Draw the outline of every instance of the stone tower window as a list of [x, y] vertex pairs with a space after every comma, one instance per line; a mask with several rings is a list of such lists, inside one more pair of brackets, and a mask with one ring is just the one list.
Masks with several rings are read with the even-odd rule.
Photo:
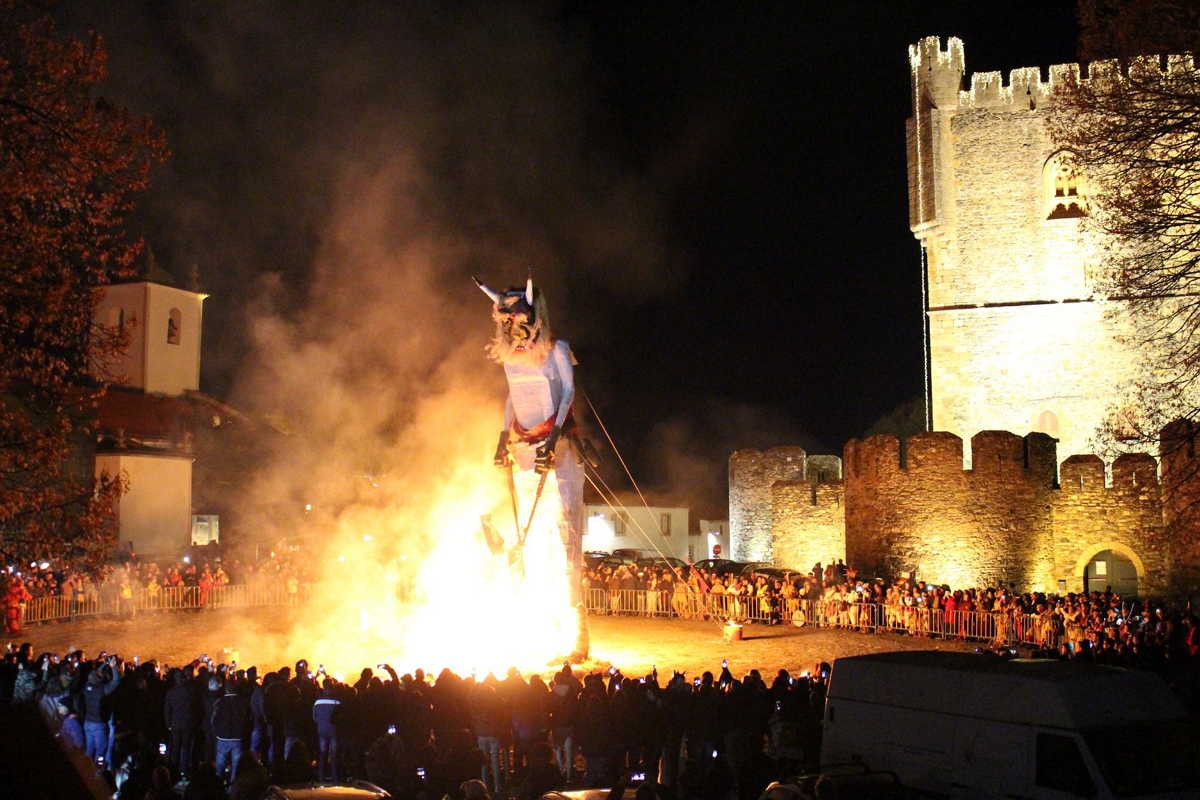
[[1066, 219], [1087, 216], [1086, 185], [1082, 174], [1075, 165], [1070, 153], [1060, 152], [1050, 156], [1043, 169], [1043, 195], [1048, 219]]
[[177, 308], [172, 308], [169, 313], [167, 324], [167, 344], [180, 345], [181, 325], [181, 311]]

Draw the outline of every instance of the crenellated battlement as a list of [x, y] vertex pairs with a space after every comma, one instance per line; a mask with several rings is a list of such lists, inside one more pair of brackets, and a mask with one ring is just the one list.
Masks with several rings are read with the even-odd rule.
[[1080, 82], [1117, 80], [1131, 76], [1176, 75], [1197, 70], [1192, 54], [1173, 54], [1162, 56], [1141, 56], [1123, 64], [1116, 60], [1101, 60], [1089, 64], [1067, 63], [1051, 65], [1045, 74], [1038, 65], [1009, 70], [1006, 82], [999, 71], [972, 73], [963, 88], [965, 69], [965, 46], [958, 37], [949, 37], [943, 49], [941, 37], [929, 35], [908, 48], [914, 86], [919, 92], [923, 87], [933, 105], [940, 108], [955, 107], [959, 110], [987, 108], [1003, 108], [1011, 110], [1034, 110], [1052, 104], [1055, 90], [1059, 87]]
[[953, 433], [936, 431], [916, 434], [903, 441], [890, 434], [875, 435], [864, 440], [852, 439], [845, 446], [844, 462], [848, 479], [870, 474], [879, 475], [906, 473], [948, 477], [966, 472], [976, 475], [1027, 476], [1051, 486], [1054, 482], [1056, 459], [1055, 439], [1045, 434], [1034, 432], [1022, 437], [1007, 431], [981, 431], [971, 438], [971, 469], [964, 468], [962, 439]]
[[971, 468], [964, 468], [962, 439], [953, 433], [938, 431], [916, 434], [903, 441], [892, 435], [876, 435], [863, 440], [854, 439], [846, 444], [844, 463], [848, 480], [885, 476], [944, 479], [961, 475], [977, 480], [986, 479], [1022, 481], [1031, 480], [1043, 487], [1059, 486], [1066, 492], [1085, 492], [1158, 486], [1158, 460], [1146, 453], [1132, 453], [1119, 455], [1112, 463], [1111, 483], [1107, 481], [1108, 466], [1099, 456], [1088, 454], [1071, 455], [1057, 468], [1056, 441], [1045, 433], [1034, 432], [1021, 436], [1008, 431], [981, 431], [971, 438]]

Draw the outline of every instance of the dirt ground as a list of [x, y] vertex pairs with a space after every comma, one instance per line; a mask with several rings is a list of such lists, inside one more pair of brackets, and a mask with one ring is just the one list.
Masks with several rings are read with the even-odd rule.
[[[721, 658], [727, 658], [736, 675], [757, 668], [767, 677], [782, 668], [794, 671], [811, 670], [816, 663], [850, 655], [899, 650], [930, 649], [973, 650], [975, 644], [886, 634], [869, 634], [807, 627], [746, 625], [742, 642], [726, 642], [717, 623], [629, 617], [591, 617], [590, 622], [592, 661], [583, 667], [600, 668], [615, 665], [628, 675], [643, 675], [656, 665], [661, 675], [677, 669], [695, 677], [705, 670], [719, 671]], [[290, 614], [303, 612], [286, 609], [259, 609], [252, 612], [215, 611], [144, 614], [133, 620], [93, 619], [28, 627], [14, 642], [32, 641], [35, 652], [62, 652], [78, 647], [93, 655], [103, 649], [130, 658], [136, 654], [144, 660], [152, 658], [172, 664], [188, 662], [203, 652], [220, 661], [236, 651], [240, 665], [259, 664], [260, 670], [280, 666], [270, 659], [281, 659], [277, 645], [290, 626]], [[336, 662], [334, 655], [322, 653], [288, 653], [288, 661], [304, 656], [312, 663]], [[435, 672], [442, 666], [429, 664], [425, 670]]]

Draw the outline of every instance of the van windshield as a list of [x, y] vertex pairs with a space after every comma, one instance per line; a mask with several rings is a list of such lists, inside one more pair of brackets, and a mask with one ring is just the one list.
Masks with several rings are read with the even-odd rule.
[[1200, 726], [1188, 719], [1118, 726], [1085, 732], [1084, 738], [1112, 791], [1121, 798], [1200, 788]]

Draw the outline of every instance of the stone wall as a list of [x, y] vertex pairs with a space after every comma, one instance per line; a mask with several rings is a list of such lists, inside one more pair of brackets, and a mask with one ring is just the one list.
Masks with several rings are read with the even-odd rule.
[[[1005, 80], [997, 71], [966, 76], [965, 48], [960, 40], [929, 37], [909, 48], [913, 112], [907, 130], [910, 223], [925, 252], [929, 330], [930, 404], [934, 428], [965, 436], [987, 428], [1047, 432], [1059, 440], [1061, 454], [1088, 452], [1113, 403], [1134, 384], [1144, 358], [1142, 337], [1132, 327], [1126, 303], [1099, 295], [1102, 242], [1083, 228], [1079, 218], [1052, 216], [1055, 155], [1047, 124], [1055, 86], [1080, 74], [1077, 64], [1051, 66], [1046, 80], [1038, 67], [1013, 69]], [[1096, 64], [1091, 74], [1113, 74], [1112, 65]], [[1171, 68], [1191, 68], [1191, 61], [1176, 60]], [[1086, 206], [1086, 178], [1081, 182]]]
[[[773, 561], [778, 566], [808, 571], [817, 561], [826, 564], [845, 558], [845, 534], [846, 528], [844, 486], [841, 480], [816, 483], [805, 481], [777, 481], [772, 488], [772, 521]], [[810, 460], [808, 470], [812, 475], [814, 467]]]
[[782, 446], [764, 451], [745, 449], [732, 452], [729, 462], [729, 510], [731, 558], [746, 561], [773, 561], [772, 532], [772, 486], [779, 481], [801, 481], [805, 479], [806, 454], [803, 448], [795, 446]]
[[[1039, 432], [1020, 437], [1005, 431], [983, 431], [971, 439], [972, 469], [963, 469], [963, 442], [954, 434], [943, 432], [917, 434], [904, 443], [891, 435], [847, 442], [845, 453], [846, 560], [865, 574], [893, 575], [915, 570], [921, 579], [958, 586], [1012, 583], [1023, 589], [1081, 591], [1084, 567], [1099, 551], [1114, 550], [1133, 562], [1139, 574], [1139, 591], [1153, 593], [1169, 590], [1173, 574], [1200, 562], [1200, 536], [1196, 519], [1181, 519], [1172, 532], [1166, 522], [1176, 508], [1166, 476], [1160, 486], [1157, 460], [1144, 453], [1119, 455], [1111, 466], [1111, 482], [1106, 483], [1106, 464], [1096, 455], [1073, 455], [1058, 468], [1055, 440]], [[1164, 457], [1164, 474], [1186, 475], [1186, 485], [1200, 487], [1196, 460], [1186, 446], [1173, 449], [1175, 461]]]
[[971, 445], [974, 469], [963, 470], [963, 443], [958, 436], [940, 431], [912, 436], [904, 446], [895, 436], [885, 435], [850, 441], [845, 448], [846, 545], [847, 561], [867, 575], [891, 576], [915, 570], [922, 579], [959, 586], [990, 584], [1000, 581], [1029, 586], [1049, 583], [1053, 570], [1050, 503], [1055, 481], [1055, 441], [1041, 433], [1021, 437], [1003, 431], [985, 431], [974, 436]]
[[1155, 459], [1147, 454], [1124, 454], [1113, 461], [1111, 486], [1105, 486], [1105, 463], [1095, 455], [1075, 455], [1065, 460], [1061, 466], [1060, 489], [1055, 495], [1052, 510], [1055, 563], [1055, 576], [1067, 591], [1082, 591], [1084, 565], [1100, 551], [1115, 550], [1132, 559], [1139, 570], [1139, 591], [1156, 592], [1165, 590], [1170, 563], [1168, 538], [1164, 530], [1160, 489]]
[[1200, 447], [1200, 425], [1190, 420], [1179, 420], [1165, 427], [1160, 438], [1161, 480], [1164, 502], [1164, 527], [1171, 544], [1172, 571], [1175, 586], [1193, 593], [1200, 582], [1200, 461], [1197, 457]]

